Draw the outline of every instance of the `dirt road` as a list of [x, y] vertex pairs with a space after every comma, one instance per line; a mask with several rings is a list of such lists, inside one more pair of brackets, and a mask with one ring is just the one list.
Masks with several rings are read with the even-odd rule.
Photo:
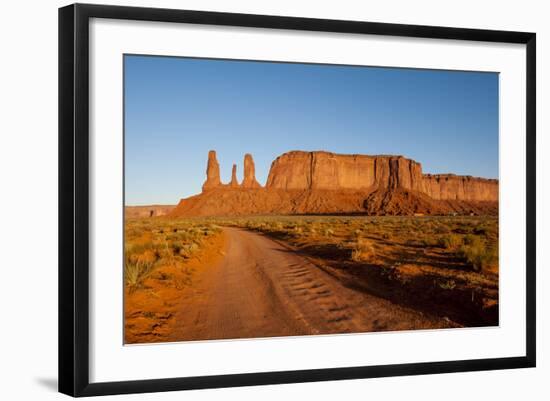
[[197, 275], [192, 287], [184, 294], [182, 306], [176, 317], [176, 328], [167, 340], [171, 341], [265, 337], [397, 330], [448, 327], [448, 323], [441, 319], [424, 315], [419, 312], [396, 305], [388, 301], [357, 290], [345, 287], [342, 283], [288, 248], [262, 235], [235, 228], [225, 228], [226, 242], [223, 259], [215, 265], [206, 268]]

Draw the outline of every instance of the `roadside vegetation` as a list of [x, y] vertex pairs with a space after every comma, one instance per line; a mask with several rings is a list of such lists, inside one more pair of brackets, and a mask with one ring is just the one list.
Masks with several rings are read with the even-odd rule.
[[173, 323], [182, 289], [190, 288], [195, 270], [218, 257], [222, 257], [222, 227], [226, 226], [242, 228], [265, 235], [285, 244], [346, 285], [426, 313], [442, 317], [467, 327], [497, 325], [499, 300], [498, 218], [474, 216], [441, 217], [341, 216], [250, 216], [252, 217], [179, 219], [155, 218], [128, 219], [125, 226], [124, 277], [126, 293], [126, 342], [159, 341]]
[[259, 232], [286, 243], [309, 258], [329, 272], [354, 286], [359, 286], [375, 294], [405, 305], [410, 305], [451, 318], [465, 325], [498, 324], [498, 218], [473, 216], [441, 217], [394, 217], [386, 216], [366, 217], [344, 216], [257, 216], [244, 218], [222, 219], [210, 219], [217, 224], [236, 226]]
[[423, 254], [433, 253], [462, 258], [462, 270], [469, 270], [488, 274], [498, 272], [498, 219], [479, 217], [475, 218], [465, 217], [346, 217], [279, 217], [252, 217], [244, 219], [234, 219], [216, 220], [218, 224], [240, 226], [251, 230], [258, 231], [289, 241], [294, 244], [330, 244], [349, 249], [351, 259], [358, 262], [369, 260], [374, 262], [376, 254], [383, 258], [392, 247], [411, 248], [424, 248]]
[[184, 269], [189, 259], [199, 252], [209, 238], [220, 233], [221, 228], [211, 223], [185, 220], [145, 219], [128, 219], [125, 228], [124, 271], [125, 284], [129, 291], [134, 291], [142, 287], [145, 280], [161, 266], [173, 266]]
[[124, 258], [125, 314], [124, 335], [125, 343], [145, 343], [165, 341], [173, 331], [176, 323], [176, 315], [180, 311], [184, 292], [192, 289], [194, 279], [198, 269], [210, 264], [219, 256], [223, 245], [223, 238], [221, 228], [210, 222], [188, 220], [184, 219], [172, 220], [155, 218], [130, 218], [125, 221], [125, 235]]

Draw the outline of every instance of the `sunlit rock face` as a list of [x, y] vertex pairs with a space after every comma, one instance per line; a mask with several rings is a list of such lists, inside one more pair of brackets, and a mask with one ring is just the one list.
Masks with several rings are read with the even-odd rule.
[[244, 158], [244, 177], [243, 181], [241, 185], [244, 188], [260, 188], [261, 186], [257, 181], [255, 177], [255, 165], [251, 154], [246, 154]]
[[216, 155], [216, 151], [212, 150], [208, 152], [208, 157], [206, 173], [207, 178], [202, 187], [203, 191], [204, 191], [221, 186], [220, 173], [220, 168], [217, 159]]
[[255, 165], [251, 154], [244, 155], [243, 180], [239, 185], [236, 175], [237, 166], [233, 164], [231, 180], [228, 184], [221, 183], [219, 166], [215, 151], [211, 150], [208, 155], [206, 177], [202, 193], [182, 200], [169, 215], [174, 216], [222, 216], [265, 214], [356, 214], [379, 215], [407, 215], [422, 214], [431, 215], [468, 214], [497, 215], [499, 186], [498, 180], [448, 174], [423, 174], [420, 163], [402, 156], [386, 155], [346, 155], [320, 151], [309, 152], [293, 151], [282, 154], [272, 162], [266, 185], [262, 187], [255, 177]]
[[399, 188], [421, 192], [436, 200], [498, 201], [498, 180], [479, 178], [449, 174], [439, 175], [423, 174], [421, 164], [413, 160], [400, 156], [343, 155], [320, 151], [312, 152], [293, 151], [281, 155], [272, 163], [267, 183], [266, 188], [293, 190], [293, 189], [308, 190], [320, 189], [325, 190], [362, 190], [384, 188], [390, 190]]
[[237, 169], [237, 165], [235, 164], [233, 164], [232, 169], [232, 175], [231, 180], [229, 186], [233, 188], [238, 188], [239, 186], [239, 185], [236, 174]]

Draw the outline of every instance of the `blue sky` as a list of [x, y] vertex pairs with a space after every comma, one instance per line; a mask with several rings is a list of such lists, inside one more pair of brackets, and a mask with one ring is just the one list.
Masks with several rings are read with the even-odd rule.
[[498, 179], [498, 73], [486, 73], [282, 63], [139, 56], [125, 55], [125, 193], [127, 205], [154, 204], [176, 204], [180, 199], [200, 192], [205, 176], [207, 153], [211, 148], [217, 151], [223, 181], [229, 182], [232, 163], [237, 163], [237, 177], [242, 180], [242, 162], [245, 153], [252, 153], [255, 162], [258, 182], [265, 184], [271, 163], [278, 155], [291, 150], [325, 150], [340, 153], [383, 154], [399, 154], [421, 162], [425, 173], [453, 173]]

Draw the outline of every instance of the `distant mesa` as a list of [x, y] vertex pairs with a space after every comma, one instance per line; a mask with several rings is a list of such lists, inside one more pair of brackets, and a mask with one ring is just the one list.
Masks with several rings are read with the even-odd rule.
[[322, 151], [293, 151], [282, 154], [272, 162], [266, 185], [262, 187], [256, 179], [254, 161], [251, 153], [244, 156], [243, 182], [238, 183], [236, 175], [237, 166], [233, 165], [230, 184], [221, 183], [219, 166], [215, 150], [208, 152], [206, 175], [202, 193], [182, 200], [169, 215], [174, 216], [230, 216], [264, 214], [356, 214], [379, 215], [446, 215], [459, 214], [498, 215], [498, 203], [499, 185], [498, 180], [448, 174], [422, 174], [422, 164], [402, 156], [380, 155], [338, 154]]
[[171, 213], [175, 207], [175, 205], [149, 205], [147, 206], [125, 206], [125, 218], [144, 218], [165, 216]]

